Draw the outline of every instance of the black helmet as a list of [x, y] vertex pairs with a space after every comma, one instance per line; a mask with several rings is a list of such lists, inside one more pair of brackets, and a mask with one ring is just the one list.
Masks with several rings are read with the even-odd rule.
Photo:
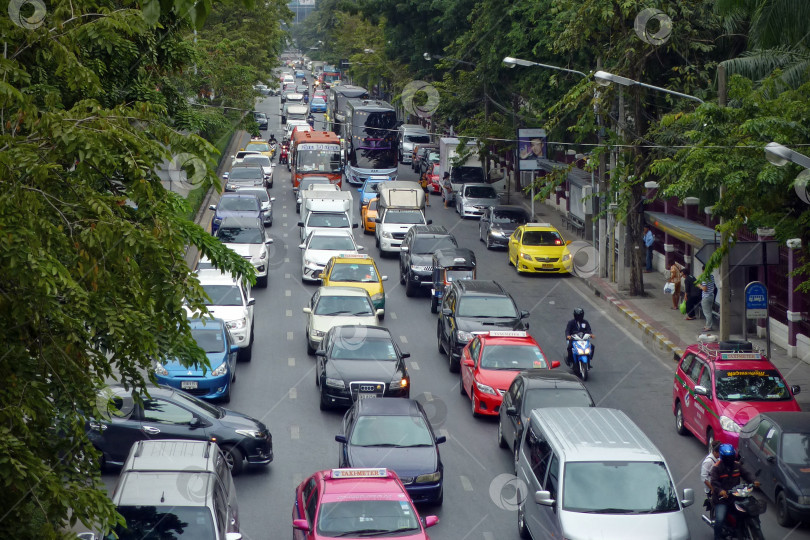
[[727, 466], [733, 466], [736, 459], [736, 452], [731, 444], [724, 443], [720, 445], [719, 449], [719, 453], [721, 461]]
[[584, 310], [581, 308], [576, 308], [573, 313], [575, 321], [582, 321], [584, 318]]

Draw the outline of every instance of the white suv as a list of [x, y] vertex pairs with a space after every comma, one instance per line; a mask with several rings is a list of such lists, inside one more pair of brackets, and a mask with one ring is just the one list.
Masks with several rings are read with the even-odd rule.
[[239, 348], [239, 360], [250, 361], [252, 355], [254, 320], [254, 308], [255, 300], [250, 296], [251, 289], [248, 283], [238, 281], [230, 274], [214, 268], [198, 270], [198, 279], [210, 301], [205, 303], [213, 317], [224, 320], [233, 341]]

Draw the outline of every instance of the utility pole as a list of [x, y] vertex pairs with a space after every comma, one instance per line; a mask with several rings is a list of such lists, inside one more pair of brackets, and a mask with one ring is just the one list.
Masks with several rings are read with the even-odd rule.
[[[720, 266], [719, 314], [720, 318], [719, 325], [719, 337], [721, 341], [725, 341], [729, 339], [730, 335], [731, 299], [731, 284], [728, 254], [721, 259]], [[718, 103], [720, 107], [726, 107], [727, 103], [727, 80], [725, 67], [721, 63], [718, 67]], [[726, 186], [722, 183], [719, 190], [720, 201], [725, 196]], [[727, 232], [723, 231], [721, 239], [721, 245], [725, 245], [729, 239]], [[721, 215], [720, 222], [721, 228], [724, 221]]]

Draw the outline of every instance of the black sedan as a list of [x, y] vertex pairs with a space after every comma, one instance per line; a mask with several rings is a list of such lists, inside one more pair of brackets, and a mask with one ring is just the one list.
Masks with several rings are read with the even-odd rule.
[[131, 393], [119, 385], [113, 385], [99, 394], [99, 409], [109, 411], [102, 419], [90, 419], [86, 426], [88, 435], [94, 446], [102, 452], [103, 460], [102, 465], [123, 465], [133, 444], [140, 440], [170, 439], [215, 440], [223, 451], [234, 476], [241, 472], [246, 461], [251, 464], [269, 464], [273, 459], [272, 438], [265, 424], [249, 416], [204, 402], [184, 392], [165, 386], [149, 387], [149, 396], [141, 396], [141, 404], [133, 400]]
[[479, 226], [479, 239], [486, 244], [487, 249], [491, 249], [497, 247], [507, 247], [509, 238], [519, 226], [530, 222], [530, 215], [525, 209], [519, 206], [500, 205], [496, 205], [485, 210], [480, 219]]
[[785, 527], [792, 527], [799, 521], [810, 522], [810, 465], [810, 412], [768, 412], [757, 416], [748, 422], [742, 429], [739, 440], [738, 450], [741, 457], [749, 469], [758, 472], [758, 479], [761, 483], [760, 490], [775, 503], [778, 523]]
[[410, 380], [404, 360], [411, 355], [402, 352], [394, 342], [387, 328], [376, 326], [346, 325], [332, 327], [324, 337], [320, 347], [317, 351], [316, 384], [320, 389], [320, 409], [325, 410], [334, 406], [351, 406], [356, 400], [374, 397], [410, 397]]
[[340, 444], [339, 467], [360, 468], [388, 468], [396, 472], [414, 502], [429, 502], [441, 506], [443, 499], [443, 466], [437, 446], [447, 440], [444, 436], [436, 437], [421, 405], [416, 400], [393, 398], [360, 399], [346, 413], [343, 420], [343, 433], [334, 437]]

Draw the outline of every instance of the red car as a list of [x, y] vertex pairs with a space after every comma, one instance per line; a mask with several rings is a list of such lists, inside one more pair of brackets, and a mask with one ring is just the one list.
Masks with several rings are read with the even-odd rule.
[[801, 411], [794, 397], [800, 390], [799, 386], [789, 387], [777, 368], [748, 342], [706, 342], [688, 346], [680, 361], [674, 378], [672, 411], [675, 416], [676, 431], [682, 435], [692, 432], [696, 438], [710, 447], [713, 440], [731, 444], [736, 448], [742, 426], [760, 413], [780, 411]]
[[295, 504], [292, 512], [293, 540], [311, 540], [331, 538], [366, 538], [371, 536], [412, 540], [430, 540], [424, 529], [434, 526], [440, 520], [435, 516], [427, 516], [423, 523], [404, 487], [395, 472], [384, 468], [352, 468], [319, 471], [297, 486]]
[[559, 361], [549, 362], [537, 342], [526, 331], [492, 331], [476, 335], [463, 349], [461, 359], [461, 393], [470, 396], [473, 416], [482, 415], [497, 416], [504, 394], [508, 389], [518, 372], [529, 369], [542, 369], [555, 368], [561, 365]]

